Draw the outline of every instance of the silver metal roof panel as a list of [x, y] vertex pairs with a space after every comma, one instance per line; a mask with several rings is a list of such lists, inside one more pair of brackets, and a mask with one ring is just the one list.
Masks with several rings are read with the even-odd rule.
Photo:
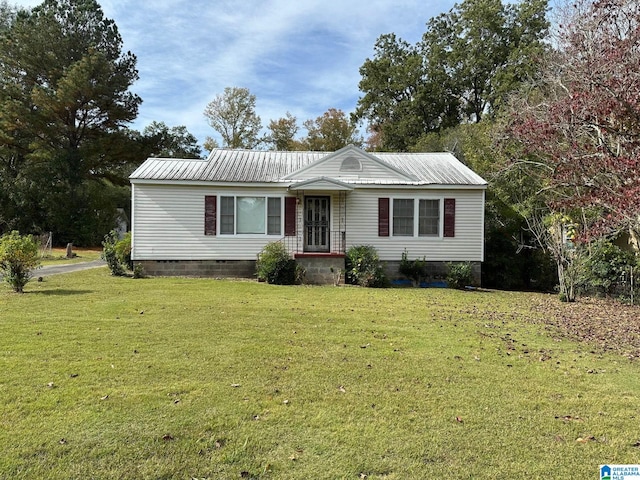
[[[138, 180], [250, 183], [288, 183], [285, 178], [334, 152], [294, 152], [214, 149], [206, 160], [198, 159], [181, 159], [149, 158], [132, 173], [130, 178], [133, 183]], [[485, 186], [487, 182], [449, 153], [366, 153], [374, 156], [383, 163], [416, 179], [415, 181], [402, 181], [379, 178], [339, 178], [341, 182], [357, 184], [402, 185], [452, 185]]]

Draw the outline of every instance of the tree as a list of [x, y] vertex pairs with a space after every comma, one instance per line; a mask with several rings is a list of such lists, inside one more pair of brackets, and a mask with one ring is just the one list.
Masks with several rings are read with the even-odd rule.
[[514, 164], [529, 176], [539, 178], [548, 209], [566, 214], [579, 226], [581, 240], [614, 234], [622, 229], [628, 230], [637, 241], [640, 235], [640, 100], [640, 4], [634, 0], [580, 0], [573, 3], [557, 40], [558, 49], [542, 65], [543, 75], [538, 83], [515, 100], [507, 133], [521, 143], [522, 154]]
[[25, 286], [31, 278], [31, 273], [39, 264], [39, 260], [38, 243], [30, 236], [21, 236], [18, 231], [12, 231], [11, 233], [3, 235], [0, 239], [0, 271], [3, 275], [4, 279], [9, 283], [15, 292], [22, 293]]
[[360, 70], [362, 78], [359, 84], [360, 90], [365, 93], [359, 100], [354, 116], [355, 120], [367, 119], [373, 136], [382, 138], [382, 148], [405, 152], [425, 133], [439, 128], [440, 124], [438, 113], [442, 108], [424, 102], [429, 97], [435, 97], [427, 94], [432, 85], [426, 77], [422, 56], [418, 48], [397, 37], [394, 33], [379, 36], [374, 48], [375, 52], [373, 59], [366, 59]]
[[491, 117], [504, 103], [506, 97], [525, 79], [535, 73], [535, 64], [532, 60], [546, 49], [544, 42], [548, 27], [546, 18], [547, 0], [530, 0], [504, 5], [501, 0], [464, 0], [449, 12], [430, 19], [422, 41], [413, 46], [391, 34], [381, 36], [375, 44], [375, 58], [366, 60], [360, 70], [362, 77], [359, 87], [364, 94], [359, 100], [354, 117], [359, 120], [366, 118], [375, 133], [382, 134], [383, 148], [404, 151], [410, 150], [423, 135], [451, 127], [463, 122], [480, 122], [488, 113]]
[[260, 118], [255, 111], [256, 97], [247, 88], [233, 87], [226, 87], [223, 94], [218, 95], [206, 106], [204, 114], [208, 122], [222, 137], [224, 148], [245, 148], [250, 149], [256, 147], [259, 143], [259, 133], [262, 127]]
[[341, 109], [330, 108], [327, 112], [313, 120], [309, 119], [303, 123], [308, 132], [307, 136], [301, 142], [305, 149], [316, 151], [335, 151], [350, 144], [358, 146], [362, 146], [364, 140], [358, 134], [358, 130], [354, 124]]
[[297, 118], [290, 113], [287, 112], [285, 117], [275, 120], [270, 120], [268, 127], [269, 132], [265, 138], [265, 143], [271, 146], [274, 150], [283, 151], [289, 151], [299, 147], [299, 143], [294, 138], [298, 131]]
[[167, 158], [201, 158], [202, 154], [200, 147], [198, 146], [196, 137], [189, 133], [185, 126], [178, 126], [169, 128], [164, 122], [158, 122], [154, 121], [143, 130], [143, 135], [150, 138], [152, 143], [156, 145], [155, 150], [152, 156]]
[[218, 143], [214, 138], [207, 136], [204, 143], [203, 142], [203, 147], [206, 151], [210, 152], [215, 149], [220, 147]]
[[122, 40], [113, 21], [105, 18], [96, 0], [46, 0], [32, 11], [21, 11], [0, 35], [0, 182], [11, 194], [1, 199], [10, 212], [10, 218], [3, 219], [6, 225], [21, 224], [31, 230], [54, 230], [62, 242], [93, 243], [101, 236], [101, 231], [112, 228], [118, 206], [124, 199], [114, 180], [125, 183], [127, 179], [120, 176], [123, 161], [141, 161], [116, 154], [136, 149], [127, 148], [132, 138], [122, 130], [136, 116], [141, 99], [127, 90], [137, 80], [136, 59], [130, 52], [122, 53]]

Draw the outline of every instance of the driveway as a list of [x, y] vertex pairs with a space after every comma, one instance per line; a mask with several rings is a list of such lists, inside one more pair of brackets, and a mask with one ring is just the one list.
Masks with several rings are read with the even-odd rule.
[[103, 260], [95, 260], [93, 261], [73, 264], [44, 266], [32, 272], [32, 276], [36, 278], [65, 273], [67, 273], [106, 266], [106, 262]]

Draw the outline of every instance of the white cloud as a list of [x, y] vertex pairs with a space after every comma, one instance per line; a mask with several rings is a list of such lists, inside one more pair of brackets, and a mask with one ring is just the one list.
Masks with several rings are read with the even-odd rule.
[[[144, 99], [135, 128], [141, 129], [153, 120], [162, 121], [171, 126], [184, 125], [202, 142], [207, 135], [215, 136], [202, 113], [207, 103], [229, 86], [247, 87], [257, 98], [257, 110], [265, 126], [269, 120], [282, 117], [288, 111], [297, 116], [299, 122], [316, 117], [333, 107], [349, 112], [355, 109], [358, 97], [359, 67], [373, 52], [374, 42], [379, 35], [392, 32], [412, 43], [419, 40], [430, 17], [449, 10], [454, 4], [453, 0], [320, 0], [215, 0], [156, 0], [150, 3], [131, 0], [102, 0], [101, 4], [106, 16], [115, 20], [124, 41], [124, 48], [137, 55], [140, 79], [131, 89]], [[22, 0], [19, 5], [34, 6], [41, 2]]]

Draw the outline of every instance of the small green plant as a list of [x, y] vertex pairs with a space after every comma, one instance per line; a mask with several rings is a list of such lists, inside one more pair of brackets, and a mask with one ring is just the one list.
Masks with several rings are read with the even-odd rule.
[[350, 283], [366, 287], [371, 287], [378, 288], [387, 286], [388, 282], [381, 264], [375, 247], [368, 245], [355, 245], [348, 248], [346, 253], [347, 267], [347, 279]]
[[256, 273], [258, 280], [267, 282], [271, 284], [286, 285], [292, 285], [299, 282], [303, 274], [303, 269], [299, 267], [287, 250], [284, 244], [280, 242], [271, 242], [264, 247], [258, 256], [256, 264]]
[[463, 262], [459, 263], [448, 263], [448, 268], [447, 283], [449, 288], [462, 289], [471, 284], [473, 278], [471, 264], [470, 262]]
[[409, 261], [406, 249], [402, 254], [399, 270], [400, 273], [412, 281], [414, 286], [416, 286], [426, 278], [426, 258]]
[[134, 279], [144, 278], [144, 271], [143, 267], [141, 263], [135, 263], [132, 270]]
[[125, 271], [119, 258], [116, 247], [119, 240], [118, 234], [116, 230], [111, 230], [104, 238], [102, 243], [103, 249], [101, 256], [103, 260], [105, 260], [110, 271], [113, 276], [125, 276]]
[[31, 235], [21, 236], [18, 231], [12, 231], [11, 233], [3, 235], [0, 239], [0, 270], [5, 280], [13, 289], [16, 293], [23, 293], [24, 286], [30, 281], [32, 271], [39, 267], [39, 246], [37, 241]]

